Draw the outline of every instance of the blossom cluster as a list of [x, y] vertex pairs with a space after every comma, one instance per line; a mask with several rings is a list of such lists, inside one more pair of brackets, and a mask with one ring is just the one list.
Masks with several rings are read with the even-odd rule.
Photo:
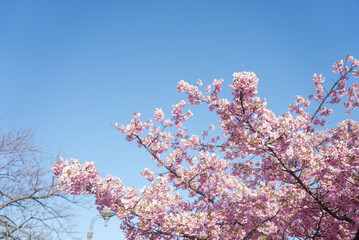
[[326, 88], [328, 84], [320, 73], [313, 76], [315, 93], [306, 98], [298, 95], [295, 102], [289, 106], [288, 112], [278, 115], [268, 108], [266, 100], [257, 96], [258, 77], [252, 72], [235, 73], [233, 81], [229, 87], [232, 91], [232, 99], [220, 98], [224, 79], [215, 80], [212, 84], [202, 88], [203, 84], [200, 79], [195, 86], [183, 81], [178, 82], [177, 91], [187, 93], [189, 105], [205, 105], [218, 116], [219, 129], [212, 125], [200, 135], [192, 134], [183, 126], [193, 115], [183, 100], [172, 106], [172, 112], [166, 116], [161, 108], [157, 108], [154, 113], [154, 120], [141, 121], [140, 114], [136, 113], [128, 126], [113, 124], [119, 132], [123, 133], [128, 141], [136, 141], [139, 147], [145, 149], [159, 168], [159, 173], [147, 168], [140, 175], [148, 180], [149, 185], [139, 190], [124, 186], [120, 179], [112, 176], [101, 178], [93, 163], [80, 164], [76, 159], [69, 161], [62, 159], [53, 166], [54, 175], [61, 181], [60, 189], [73, 194], [93, 194], [96, 198], [96, 204], [101, 207], [106, 206], [113, 210], [122, 222], [121, 227], [128, 239], [316, 239], [359, 239], [359, 122], [348, 119], [337, 123], [336, 127], [325, 129], [327, 119], [335, 113], [330, 104], [336, 104], [347, 98], [343, 105], [350, 112], [359, 106], [359, 83], [350, 81], [358, 76], [359, 61], [350, 55], [335, 63], [333, 72], [339, 78]]

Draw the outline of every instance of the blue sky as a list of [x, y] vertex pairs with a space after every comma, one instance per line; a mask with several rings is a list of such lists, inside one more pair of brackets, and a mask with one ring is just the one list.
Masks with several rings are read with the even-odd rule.
[[[331, 65], [349, 53], [359, 58], [359, 34], [357, 30], [359, 0], [333, 1], [329, 0], [303, 1], [287, 0], [283, 1], [119, 1], [0, 1], [0, 125], [3, 129], [31, 127], [35, 130], [37, 143], [41, 144], [44, 150], [55, 155], [59, 152], [66, 157], [77, 157], [81, 162], [94, 160], [103, 175], [110, 174], [118, 176], [128, 185], [140, 187], [147, 183], [138, 176], [143, 167], [153, 167], [147, 155], [133, 144], [128, 143], [110, 124], [115, 122], [128, 123], [134, 112], [141, 112], [144, 119], [152, 117], [154, 108], [161, 107], [168, 115], [172, 105], [184, 99], [185, 95], [176, 93], [176, 83], [182, 79], [194, 83], [200, 78], [205, 83], [210, 83], [216, 78], [224, 78], [226, 87], [230, 84], [233, 72], [254, 71], [259, 77], [259, 96], [267, 98], [270, 107], [278, 114], [285, 112], [290, 103], [294, 101], [295, 94], [306, 96], [313, 92], [312, 77], [314, 73], [323, 73], [330, 82], [333, 78]], [[102, 223], [95, 224], [94, 239], [110, 240], [123, 239], [116, 220], [111, 219], [108, 228], [104, 228]], [[190, 123], [194, 132], [199, 132], [202, 126], [216, 120], [215, 116], [207, 113], [206, 109], [191, 108], [196, 116]], [[79, 232], [85, 237], [92, 217], [96, 215], [96, 210], [79, 210], [77, 219]], [[350, 117], [359, 120], [357, 112]]]

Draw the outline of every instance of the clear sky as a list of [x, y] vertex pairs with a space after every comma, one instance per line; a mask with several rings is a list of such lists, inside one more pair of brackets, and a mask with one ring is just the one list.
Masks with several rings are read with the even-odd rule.
[[[231, 82], [233, 72], [254, 71], [259, 77], [259, 95], [266, 98], [271, 109], [281, 115], [295, 99], [295, 94], [306, 96], [313, 92], [312, 77], [314, 73], [323, 73], [330, 82], [333, 78], [331, 65], [349, 53], [359, 59], [359, 0], [334, 1], [330, 0], [236, 1], [189, 0], [175, 1], [68, 1], [19, 1], [1, 0], [0, 8], [0, 126], [4, 129], [30, 127], [36, 130], [36, 140], [46, 151], [55, 155], [59, 152], [66, 157], [77, 157], [81, 162], [94, 161], [103, 175], [110, 174], [118, 176], [128, 185], [140, 187], [147, 183], [138, 176], [143, 167], [153, 167], [147, 155], [134, 144], [128, 143], [110, 124], [115, 122], [128, 123], [134, 112], [141, 112], [144, 119], [152, 117], [154, 108], [161, 107], [168, 115], [172, 105], [184, 99], [185, 95], [176, 93], [176, 83], [182, 79], [194, 83], [199, 79], [208, 84], [215, 78], [225, 78], [225, 89]], [[118, 227], [120, 221], [111, 219], [106, 229], [100, 219], [95, 225], [93, 240], [121, 240], [123, 236]], [[78, 229], [84, 240], [91, 220], [98, 212], [94, 210], [77, 210]], [[204, 119], [216, 121], [215, 116], [207, 114], [205, 109], [191, 108], [196, 115], [190, 123], [194, 132], [200, 131]], [[350, 117], [358, 121], [359, 116], [356, 112]]]

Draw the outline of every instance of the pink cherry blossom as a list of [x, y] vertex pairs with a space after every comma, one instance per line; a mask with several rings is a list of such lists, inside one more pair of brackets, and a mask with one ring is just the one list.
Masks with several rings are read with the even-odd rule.
[[156, 108], [156, 110], [154, 114], [154, 119], [157, 121], [162, 121], [165, 117], [165, 116], [161, 108]]
[[59, 189], [74, 194], [93, 194], [100, 209], [107, 205], [121, 221], [121, 228], [128, 239], [322, 239], [359, 239], [359, 121], [348, 119], [330, 124], [338, 118], [333, 110], [339, 102], [349, 114], [359, 106], [359, 83], [352, 81], [352, 77], [358, 77], [358, 60], [348, 55], [346, 59], [333, 64], [335, 79], [331, 84], [320, 74], [314, 74], [313, 80], [315, 90], [307, 99], [298, 95], [287, 111], [278, 115], [268, 108], [266, 100], [257, 96], [259, 80], [253, 72], [236, 73], [229, 87], [232, 91], [230, 100], [221, 96], [224, 79], [215, 80], [201, 91], [202, 81], [198, 81], [196, 87], [182, 80], [178, 83], [177, 90], [186, 94], [190, 105], [205, 105], [218, 116], [218, 131], [213, 126], [193, 134], [186, 127], [186, 121], [194, 116], [184, 100], [172, 106], [171, 119], [166, 119], [162, 109], [156, 107], [154, 120], [140, 121], [140, 114], [136, 113], [128, 125], [112, 124], [118, 131], [124, 134], [127, 141], [135, 141], [141, 149], [145, 150], [158, 167], [156, 171], [146, 168], [139, 174], [148, 180], [148, 185], [138, 190], [132, 187], [126, 187], [119, 178], [112, 176], [101, 177], [94, 163], [85, 162], [81, 164], [77, 159], [66, 160], [61, 158], [52, 168], [55, 175], [61, 183]]

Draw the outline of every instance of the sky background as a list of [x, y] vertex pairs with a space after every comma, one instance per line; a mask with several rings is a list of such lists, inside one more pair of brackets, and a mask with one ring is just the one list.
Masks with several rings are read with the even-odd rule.
[[[267, 99], [269, 108], [281, 115], [295, 99], [296, 94], [307, 96], [314, 91], [312, 77], [314, 73], [323, 73], [329, 82], [336, 78], [331, 72], [333, 63], [345, 57], [348, 52], [359, 59], [359, 36], [357, 24], [359, 20], [359, 0], [333, 1], [329, 0], [237, 1], [91, 1], [11, 1], [1, 0], [0, 8], [0, 125], [3, 130], [30, 127], [35, 130], [37, 143], [47, 152], [55, 156], [59, 153], [66, 158], [77, 157], [81, 162], [94, 161], [103, 176], [110, 174], [120, 177], [126, 185], [140, 188], [146, 183], [138, 174], [145, 167], [154, 167], [147, 154], [132, 143], [128, 143], [110, 124], [116, 122], [127, 124], [135, 112], [141, 112], [143, 120], [151, 118], [156, 107], [161, 107], [168, 116], [172, 105], [187, 97], [183, 94], [176, 93], [176, 83], [182, 79], [194, 84], [199, 78], [207, 85], [217, 78], [225, 78], [223, 96], [230, 97], [227, 87], [231, 82], [233, 72], [254, 71], [259, 78], [259, 96]], [[103, 220], [98, 220], [95, 225], [93, 240], [117, 240], [124, 239], [119, 227], [120, 222], [116, 219], [111, 219], [107, 228], [103, 227]], [[189, 123], [190, 129], [196, 133], [216, 121], [214, 114], [209, 114], [206, 108], [190, 107], [196, 116]], [[89, 210], [76, 208], [76, 220], [81, 238], [85, 239], [91, 220], [97, 213], [95, 206]], [[358, 111], [350, 116], [355, 120], [359, 119]]]

